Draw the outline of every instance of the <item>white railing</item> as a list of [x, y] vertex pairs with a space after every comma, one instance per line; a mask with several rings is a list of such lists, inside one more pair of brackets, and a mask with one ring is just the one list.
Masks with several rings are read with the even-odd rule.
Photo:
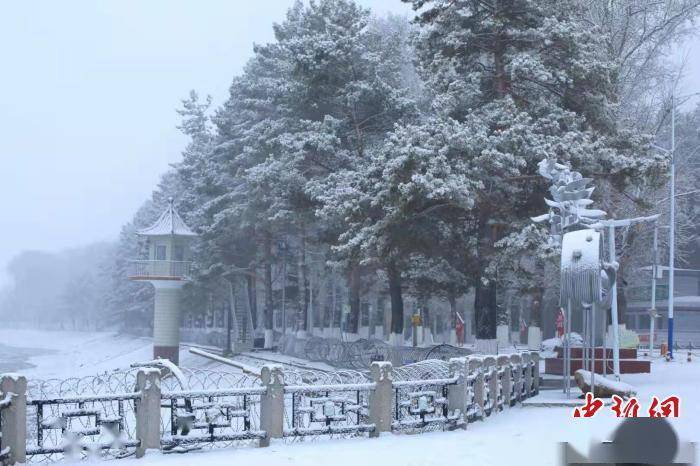
[[135, 260], [131, 261], [128, 274], [130, 278], [168, 278], [173, 277], [183, 279], [189, 278], [191, 269], [191, 262], [187, 261], [144, 260]]
[[[27, 399], [27, 378], [13, 374], [0, 375], [0, 440], [1, 464], [57, 461], [69, 455], [80, 459], [98, 451], [117, 459], [135, 454], [139, 458], [149, 449], [184, 452], [214, 445], [224, 446], [253, 441], [268, 447], [271, 440], [294, 442], [303, 437], [311, 439], [363, 435], [375, 437], [383, 433], [419, 433], [431, 430], [451, 430], [494, 415], [537, 393], [539, 386], [539, 354], [523, 353], [508, 356], [462, 357], [448, 360], [448, 377], [399, 380], [393, 379], [400, 371], [389, 362], [372, 362], [368, 373], [358, 382], [306, 384], [299, 380], [297, 371], [276, 365], [262, 367], [259, 378], [231, 378], [206, 372], [200, 384], [197, 378], [171, 383], [156, 368], [143, 368], [122, 378], [109, 375], [110, 384], [88, 384], [81, 380], [50, 381], [49, 388], [60, 386], [65, 392], [44, 392], [42, 382], [30, 384], [35, 393]], [[100, 386], [103, 392], [73, 393], [88, 387]], [[345, 375], [338, 372], [329, 379], [336, 380]], [[424, 363], [442, 365], [443, 361], [431, 360]]]

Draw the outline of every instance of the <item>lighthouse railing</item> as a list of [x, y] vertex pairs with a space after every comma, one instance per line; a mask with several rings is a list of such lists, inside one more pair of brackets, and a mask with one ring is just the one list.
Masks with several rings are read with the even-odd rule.
[[192, 262], [188, 261], [145, 260], [134, 260], [130, 262], [128, 274], [131, 279], [146, 279], [150, 278], [157, 279], [166, 279], [170, 278], [185, 279], [189, 278], [191, 270], [191, 266]]

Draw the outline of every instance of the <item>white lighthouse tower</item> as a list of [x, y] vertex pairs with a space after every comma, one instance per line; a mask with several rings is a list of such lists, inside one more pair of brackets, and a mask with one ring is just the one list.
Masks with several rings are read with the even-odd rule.
[[180, 289], [189, 278], [191, 262], [190, 241], [196, 235], [185, 223], [173, 207], [173, 198], [170, 198], [168, 207], [152, 226], [137, 231], [138, 235], [148, 237], [148, 260], [133, 260], [133, 268], [128, 279], [149, 282], [155, 287], [155, 300], [153, 326], [153, 335], [154, 343], [153, 352], [154, 358], [170, 359], [175, 365], [179, 363], [180, 323]]

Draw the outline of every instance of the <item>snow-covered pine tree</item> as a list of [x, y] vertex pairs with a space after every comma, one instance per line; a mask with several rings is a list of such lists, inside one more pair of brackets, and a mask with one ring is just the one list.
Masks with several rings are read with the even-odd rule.
[[436, 118], [450, 121], [467, 140], [455, 145], [447, 133], [438, 136], [448, 142], [443, 150], [460, 150], [464, 173], [479, 188], [473, 191], [471, 215], [478, 240], [474, 253], [477, 265], [474, 269], [476, 328], [478, 338], [495, 338], [496, 310], [495, 282], [486, 272], [495, 255], [494, 242], [512, 232], [514, 224], [540, 205], [544, 187], [536, 177], [536, 164], [544, 157], [566, 162], [584, 173], [607, 177], [620, 187], [637, 175], [660, 169], [659, 161], [644, 150], [645, 139], [617, 126], [613, 111], [615, 99], [614, 77], [617, 69], [604, 53], [599, 31], [580, 21], [576, 2], [567, 0], [412, 0], [422, 32], [417, 41], [422, 72], [434, 99]]

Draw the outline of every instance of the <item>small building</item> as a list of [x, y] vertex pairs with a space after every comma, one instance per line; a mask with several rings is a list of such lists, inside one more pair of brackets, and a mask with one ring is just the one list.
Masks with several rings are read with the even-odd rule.
[[[684, 349], [689, 345], [700, 348], [700, 270], [694, 269], [675, 268], [674, 292], [674, 343]], [[648, 285], [639, 285], [627, 288], [627, 311], [624, 322], [628, 328], [636, 331], [639, 335], [642, 345], [649, 342], [651, 298], [651, 277], [648, 278]], [[659, 344], [667, 341], [668, 321], [668, 267], [658, 266], [656, 297], [656, 311], [658, 316], [655, 322], [654, 343]]]
[[167, 208], [152, 226], [137, 231], [138, 235], [146, 237], [148, 242], [148, 259], [132, 261], [132, 267], [129, 273], [129, 280], [150, 282], [155, 287], [155, 298], [153, 328], [153, 357], [167, 359], [177, 364], [179, 363], [181, 296], [181, 288], [189, 280], [191, 264], [190, 242], [196, 235], [185, 223], [174, 208], [171, 197]]

